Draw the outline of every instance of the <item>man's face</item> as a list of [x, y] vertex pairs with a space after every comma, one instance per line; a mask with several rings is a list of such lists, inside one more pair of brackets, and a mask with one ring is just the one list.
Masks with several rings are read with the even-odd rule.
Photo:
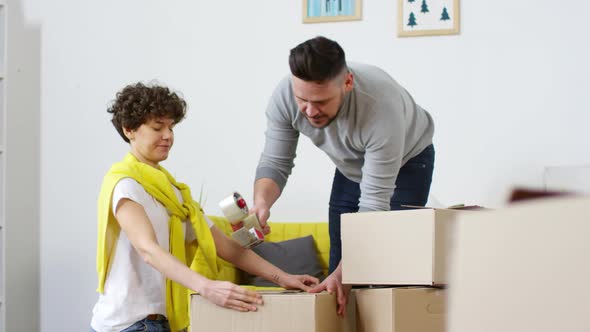
[[320, 82], [304, 81], [292, 75], [292, 84], [294, 96], [299, 109], [306, 117], [312, 126], [318, 128], [326, 127], [336, 116], [343, 102], [344, 97], [346, 93], [352, 90], [353, 86], [353, 75], [347, 72], [329, 81], [318, 83]]

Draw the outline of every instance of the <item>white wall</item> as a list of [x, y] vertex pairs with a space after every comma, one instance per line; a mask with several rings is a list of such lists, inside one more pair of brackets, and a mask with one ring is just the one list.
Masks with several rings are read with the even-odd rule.
[[40, 324], [40, 237], [40, 198], [41, 120], [40, 113], [41, 105], [39, 97], [41, 90], [40, 68], [41, 64], [41, 31], [37, 24], [25, 21], [23, 7], [11, 1], [3, 10], [7, 20], [6, 70], [4, 79], [6, 98], [0, 99], [6, 106], [6, 150], [2, 157], [6, 158], [5, 186], [6, 208], [5, 214], [4, 241], [4, 274], [0, 279], [4, 279], [4, 296], [2, 303], [5, 315], [0, 322], [0, 331], [37, 331]]
[[[516, 184], [541, 186], [544, 166], [588, 163], [590, 110], [585, 92], [590, 74], [588, 38], [590, 3], [579, 0], [557, 5], [546, 0], [500, 1], [462, 1], [462, 33], [457, 36], [397, 39], [396, 34], [396, 0], [364, 0], [363, 22], [301, 25], [300, 1], [258, 1], [258, 8], [247, 2], [195, 1], [52, 1], [25, 0], [25, 14], [42, 23], [41, 220], [41, 325], [43, 331], [87, 329], [91, 308], [96, 298], [94, 264], [96, 218], [95, 203], [102, 176], [111, 163], [121, 158], [127, 149], [109, 123], [105, 107], [119, 89], [129, 82], [155, 79], [183, 92], [190, 106], [188, 118], [178, 127], [175, 148], [166, 166], [196, 194], [203, 184], [207, 200], [205, 207], [209, 213], [220, 214], [216, 203], [233, 190], [241, 191], [250, 201], [253, 174], [263, 144], [264, 108], [275, 83], [287, 72], [287, 51], [301, 41], [320, 34], [336, 39], [347, 50], [348, 59], [380, 65], [402, 83], [435, 118], [437, 159], [432, 194], [441, 204], [472, 203], [495, 206], [503, 202], [510, 187]], [[283, 197], [273, 211], [273, 220], [327, 220], [327, 202], [333, 169], [328, 159], [302, 138], [295, 170]]]

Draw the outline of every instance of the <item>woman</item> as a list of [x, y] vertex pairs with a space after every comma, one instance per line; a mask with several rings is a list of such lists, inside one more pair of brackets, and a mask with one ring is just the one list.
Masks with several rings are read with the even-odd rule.
[[94, 331], [179, 331], [188, 327], [188, 290], [196, 291], [215, 304], [239, 311], [256, 311], [256, 305], [262, 304], [261, 295], [228, 282], [215, 280], [218, 256], [249, 272], [270, 280], [285, 288], [308, 290], [310, 285], [318, 284], [317, 278], [305, 275], [290, 275], [264, 260], [251, 251], [241, 247], [215, 227], [192, 198], [188, 187], [176, 181], [159, 163], [167, 159], [174, 140], [173, 127], [185, 117], [187, 103], [175, 93], [163, 86], [148, 86], [139, 83], [125, 87], [108, 110], [112, 115], [112, 122], [124, 141], [130, 144], [130, 151], [122, 161], [113, 165], [104, 179], [99, 199], [98, 217], [99, 221], [97, 259], [97, 269], [99, 280], [99, 299], [93, 310], [91, 326]]

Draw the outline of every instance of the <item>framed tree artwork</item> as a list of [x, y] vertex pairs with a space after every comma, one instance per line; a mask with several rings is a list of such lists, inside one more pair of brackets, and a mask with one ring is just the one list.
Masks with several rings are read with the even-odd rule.
[[398, 17], [398, 36], [402, 37], [411, 36], [442, 35], [458, 34], [460, 18], [459, 15], [459, 0], [399, 0]]
[[361, 20], [361, 0], [303, 0], [303, 22], [306, 23], [330, 22], [339, 21], [344, 21]]

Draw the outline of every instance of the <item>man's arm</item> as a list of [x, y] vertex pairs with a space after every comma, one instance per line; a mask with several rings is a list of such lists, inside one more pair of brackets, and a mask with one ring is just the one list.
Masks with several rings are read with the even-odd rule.
[[281, 193], [294, 166], [299, 133], [292, 125], [293, 112], [297, 112], [296, 107], [292, 99], [290, 81], [288, 77], [279, 83], [270, 100], [266, 110], [267, 124], [264, 149], [262, 153], [257, 167], [254, 188], [254, 207], [250, 210], [257, 215], [265, 233], [270, 231], [267, 225], [267, 221], [270, 214], [270, 209]]
[[256, 180], [254, 186], [254, 205], [250, 212], [257, 215], [263, 229], [264, 234], [270, 233], [270, 228], [267, 223], [267, 221], [270, 215], [270, 209], [280, 195], [281, 191], [278, 185], [275, 181], [269, 178], [261, 178]]
[[376, 151], [367, 151], [365, 154], [365, 162], [362, 169], [362, 177], [360, 185], [361, 195], [359, 199], [359, 212], [374, 211], [386, 211], [390, 210], [390, 200], [395, 189], [395, 184], [401, 165], [402, 156], [387, 158], [389, 154], [380, 149]]
[[365, 148], [364, 163], [361, 171], [362, 175], [360, 185], [361, 195], [359, 201], [359, 212], [370, 211], [383, 211], [390, 210], [390, 200], [393, 194], [397, 177], [402, 164], [405, 140], [405, 124], [403, 118], [395, 113], [392, 113], [381, 119], [373, 119], [373, 121], [367, 124], [366, 130], [362, 131], [367, 134], [364, 141], [367, 142]]

